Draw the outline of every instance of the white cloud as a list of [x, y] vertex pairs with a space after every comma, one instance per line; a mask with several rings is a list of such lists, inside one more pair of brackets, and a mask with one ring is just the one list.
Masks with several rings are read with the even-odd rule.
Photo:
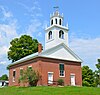
[[[4, 47], [9, 48], [10, 42], [12, 39], [18, 36], [16, 29], [18, 27], [14, 24], [10, 25], [11, 24], [8, 25], [4, 24], [0, 24], [0, 51], [2, 51], [4, 49], [6, 48]], [[6, 54], [4, 53], [8, 51], [3, 51], [5, 52], [0, 52], [0, 56], [1, 54], [2, 53]]]
[[4, 65], [8, 63], [5, 61], [1, 61], [0, 64]]
[[8, 51], [8, 47], [6, 46], [1, 46], [0, 49], [1, 53], [0, 51], [0, 56], [6, 55], [7, 51]]
[[[29, 18], [29, 22], [28, 20], [27, 25], [26, 23], [24, 27], [23, 30], [21, 26], [20, 28], [22, 29], [19, 31], [23, 31], [22, 33], [18, 34], [17, 30], [19, 29], [18, 25], [17, 25], [19, 21], [18, 20], [14, 18], [14, 14], [6, 8], [4, 6], [0, 6], [0, 66], [3, 66], [4, 64], [5, 68], [10, 62], [9, 60], [8, 62], [7, 53], [10, 46], [10, 42], [13, 38], [18, 37], [20, 37], [20, 35], [25, 34], [29, 34], [29, 35], [34, 37], [35, 36], [41, 37], [42, 33], [40, 32], [43, 26], [41, 19], [40, 21], [38, 17], [42, 16], [41, 12], [41, 8], [39, 6], [38, 2], [35, 0], [35, 2], [31, 2], [34, 4], [30, 4], [33, 6], [29, 6], [28, 4], [26, 5], [23, 3], [19, 2], [19, 5], [21, 5], [24, 9], [23, 14], [27, 14]], [[1, 70], [4, 67], [0, 67]], [[18, 3], [16, 0], [17, 4], [18, 4]]]
[[4, 7], [0, 5], [0, 10], [3, 16], [3, 20], [7, 19], [14, 16], [13, 15], [10, 11], [7, 11]]
[[39, 5], [39, 2], [37, 0], [33, 0], [31, 1], [32, 3], [28, 5], [29, 4], [26, 5], [25, 3], [21, 2], [17, 2], [17, 4], [21, 6], [25, 11], [24, 14], [31, 18], [29, 21], [28, 25], [27, 26], [24, 30], [24, 31], [27, 35], [31, 35], [33, 37], [38, 37], [36, 36], [41, 37], [43, 37], [41, 35], [43, 34], [39, 31], [42, 31], [43, 23], [40, 19], [41, 18], [37, 18], [41, 16], [42, 16], [41, 9]]
[[40, 37], [42, 36], [42, 33], [40, 32], [38, 32], [37, 36]]
[[91, 67], [93, 69], [95, 69], [95, 65], [97, 61], [98, 58], [100, 58], [100, 43], [99, 45], [100, 41], [100, 38], [88, 39], [73, 37], [69, 38], [71, 39], [70, 44], [70, 46], [72, 49], [73, 50], [83, 59], [83, 65], [87, 65]]
[[0, 6], [0, 10], [3, 16], [3, 17], [1, 18], [5, 20], [1, 23], [0, 24], [0, 64], [5, 65], [3, 64], [8, 63], [7, 60], [8, 62], [7, 56], [8, 48], [9, 50], [10, 41], [14, 38], [18, 36], [17, 31], [17, 19], [16, 21], [14, 17], [12, 17], [12, 13], [4, 8], [3, 6]]
[[30, 2], [32, 2], [32, 5], [31, 3], [32, 6], [29, 6], [21, 2], [17, 2], [19, 5], [23, 7], [26, 11], [24, 14], [30, 16], [34, 18], [42, 16], [41, 12], [40, 14], [41, 8], [40, 9], [39, 5], [38, 1], [34, 0]]
[[38, 32], [41, 27], [41, 25], [42, 25], [40, 21], [36, 19], [35, 18], [27, 28], [26, 30], [27, 34], [32, 35], [33, 35], [34, 32]]
[[4, 12], [4, 16], [7, 18], [12, 17], [12, 13], [10, 12]]

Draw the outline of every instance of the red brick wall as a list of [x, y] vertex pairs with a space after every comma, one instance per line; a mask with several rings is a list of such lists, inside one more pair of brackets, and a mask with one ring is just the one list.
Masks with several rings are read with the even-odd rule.
[[[62, 78], [64, 81], [65, 85], [70, 85], [70, 76], [71, 74], [75, 74], [75, 79], [76, 85], [80, 85], [81, 87], [82, 83], [82, 76], [81, 67], [81, 63], [77, 62], [68, 61], [64, 61], [51, 59], [46, 59], [41, 61], [43, 62], [41, 63], [42, 65], [41, 64], [42, 70], [42, 85], [47, 85], [48, 81], [48, 72], [53, 72], [53, 74], [54, 78], [53, 76], [54, 79], [52, 80], [56, 81], [60, 78]], [[65, 77], [60, 77], [59, 74], [59, 63], [64, 63], [65, 75]]]
[[[39, 64], [37, 60], [37, 62], [33, 61], [28, 61], [26, 62], [23, 63], [25, 64], [21, 63], [20, 63], [11, 67], [9, 71], [9, 86], [16, 86], [21, 85], [19, 84], [20, 72], [20, 68], [23, 68], [23, 70], [27, 69], [28, 66], [32, 66], [33, 69], [37, 71], [39, 71]], [[16, 73], [15, 82], [13, 82], [13, 70], [16, 70]], [[22, 85], [26, 85], [28, 84], [20, 84]]]
[[[26, 69], [28, 66], [32, 66], [33, 69], [38, 70], [40, 74], [42, 77], [40, 81], [39, 80], [38, 85], [48, 85], [48, 72], [53, 72], [53, 77], [54, 79], [52, 80], [56, 81], [60, 78], [62, 77], [59, 77], [59, 63], [64, 63], [65, 73], [65, 77], [63, 77], [61, 78], [65, 80], [64, 81], [65, 85], [70, 85], [70, 75], [71, 73], [75, 74], [75, 79], [76, 85], [82, 85], [82, 80], [81, 67], [81, 63], [77, 62], [68, 61], [62, 60], [53, 59], [49, 58], [43, 58], [37, 57], [37, 58], [21, 63], [11, 66], [9, 72], [9, 86], [18, 85], [19, 85], [18, 81], [20, 74], [20, 68]], [[12, 74], [13, 76], [13, 72], [14, 68], [16, 71], [16, 78], [15, 82], [12, 82], [13, 78], [12, 80], [13, 77]]]

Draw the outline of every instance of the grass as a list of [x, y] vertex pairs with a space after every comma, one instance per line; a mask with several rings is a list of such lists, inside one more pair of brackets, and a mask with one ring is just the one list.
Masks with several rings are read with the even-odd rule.
[[0, 95], [100, 95], [100, 88], [86, 87], [68, 87], [70, 86], [66, 87], [48, 87], [44, 86], [46, 87], [40, 86], [36, 87], [8, 87], [0, 88]]

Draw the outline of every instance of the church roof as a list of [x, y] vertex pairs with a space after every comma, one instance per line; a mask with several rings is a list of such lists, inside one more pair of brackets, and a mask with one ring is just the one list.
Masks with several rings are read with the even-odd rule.
[[38, 53], [38, 52], [27, 56], [17, 61], [16, 61], [8, 66], [9, 67], [15, 64], [16, 64], [27, 61], [31, 59], [33, 59], [37, 57], [43, 57], [57, 59], [65, 60], [70, 61], [82, 62], [82, 61], [70, 48], [65, 45], [65, 44], [62, 43], [52, 48], [45, 50], [40, 53]]

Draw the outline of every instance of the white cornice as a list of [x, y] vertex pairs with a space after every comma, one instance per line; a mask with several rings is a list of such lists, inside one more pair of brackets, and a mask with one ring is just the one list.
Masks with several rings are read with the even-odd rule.
[[55, 24], [51, 26], [46, 28], [45, 31], [47, 31], [54, 27], [57, 27], [68, 31], [69, 29], [67, 27]]
[[[81, 58], [75, 54], [72, 50], [63, 43], [60, 44], [56, 46], [46, 50], [41, 53], [40, 56], [43, 56], [49, 52], [51, 52], [56, 49], [60, 47], [61, 46], [63, 46], [66, 50], [67, 51], [76, 59], [77, 59], [77, 62], [83, 62]], [[72, 61], [71, 59], [70, 61]], [[59, 58], [58, 57], [58, 59], [59, 59]]]

